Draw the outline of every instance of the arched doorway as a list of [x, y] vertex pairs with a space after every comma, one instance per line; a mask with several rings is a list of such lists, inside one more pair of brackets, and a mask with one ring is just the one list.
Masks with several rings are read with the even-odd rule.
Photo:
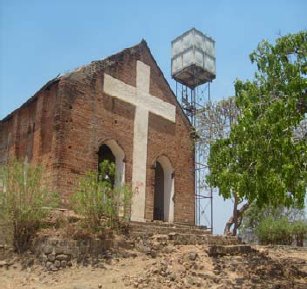
[[[103, 143], [100, 147], [98, 153], [98, 173], [99, 171], [99, 164], [105, 160], [107, 160], [111, 163], [115, 164], [115, 178], [113, 174], [113, 180], [110, 176], [111, 183], [113, 187], [117, 188], [122, 186], [125, 182], [125, 164], [124, 160], [125, 156], [123, 149], [119, 146], [115, 140], [108, 140]], [[120, 217], [124, 215], [124, 209], [121, 205], [118, 209], [118, 213]]]
[[125, 155], [123, 149], [119, 146], [115, 140], [108, 140], [103, 143], [100, 147], [98, 153], [98, 166], [103, 160], [107, 160], [114, 163], [115, 165], [115, 173], [114, 186], [120, 186], [124, 184], [125, 180], [125, 164], [124, 159]]
[[154, 205], [153, 220], [161, 220], [169, 222], [173, 222], [174, 218], [174, 203], [173, 199], [174, 195], [174, 178], [173, 169], [171, 164], [169, 160], [166, 156], [161, 156], [157, 158], [155, 166], [155, 176], [154, 199]]
[[154, 198], [154, 206], [153, 219], [156, 220], [164, 220], [164, 171], [159, 161], [156, 162], [155, 171], [155, 179]]

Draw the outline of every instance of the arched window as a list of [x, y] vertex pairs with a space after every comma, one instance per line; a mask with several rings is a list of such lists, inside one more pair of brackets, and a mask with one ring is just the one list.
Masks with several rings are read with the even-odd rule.
[[111, 180], [112, 185], [116, 187], [116, 186], [120, 186], [124, 184], [125, 180], [125, 169], [124, 156], [125, 158], [124, 152], [115, 140], [108, 140], [101, 145], [98, 152], [98, 171], [99, 169], [99, 164], [105, 160], [115, 164], [115, 178]]
[[[114, 188], [115, 182], [115, 175], [112, 171], [110, 166], [113, 165], [114, 165], [115, 168], [116, 159], [110, 148], [105, 144], [104, 144], [99, 148], [98, 157], [98, 170], [99, 178], [102, 178], [108, 180], [113, 188]], [[103, 168], [102, 166], [105, 161], [106, 161], [111, 165], [107, 168]]]

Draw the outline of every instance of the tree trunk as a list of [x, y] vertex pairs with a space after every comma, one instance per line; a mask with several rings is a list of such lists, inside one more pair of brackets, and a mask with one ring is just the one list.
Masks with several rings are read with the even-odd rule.
[[[237, 235], [237, 231], [240, 226], [242, 222], [242, 218], [245, 211], [248, 209], [249, 205], [248, 203], [244, 204], [239, 210], [237, 209], [238, 205], [238, 199], [236, 195], [235, 196], [234, 207], [233, 214], [226, 223], [224, 231], [224, 235], [231, 235], [235, 236]], [[233, 225], [233, 229], [231, 232], [231, 228]]]
[[234, 201], [233, 218], [233, 222], [234, 220], [233, 226], [233, 230], [232, 235], [235, 236], [237, 235], [238, 221], [238, 209], [237, 211], [239, 201], [237, 195], [238, 194], [234, 194]]

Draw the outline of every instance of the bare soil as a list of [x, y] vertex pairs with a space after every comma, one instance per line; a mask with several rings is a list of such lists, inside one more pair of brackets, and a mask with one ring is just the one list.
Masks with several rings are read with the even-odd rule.
[[113, 258], [97, 265], [81, 266], [76, 265], [56, 272], [51, 272], [36, 264], [25, 267], [23, 260], [15, 258], [10, 266], [1, 266], [0, 271], [0, 289], [17, 289], [21, 288], [38, 289], [52, 288], [57, 289], [91, 289], [102, 288], [106, 289], [137, 288], [218, 288], [222, 289], [235, 288], [283, 288], [287, 289], [294, 288], [307, 289], [307, 248], [255, 246], [255, 253], [209, 257], [206, 246], [184, 245], [186, 246], [172, 246], [154, 256], [147, 255], [143, 253], [135, 252], [127, 258]]

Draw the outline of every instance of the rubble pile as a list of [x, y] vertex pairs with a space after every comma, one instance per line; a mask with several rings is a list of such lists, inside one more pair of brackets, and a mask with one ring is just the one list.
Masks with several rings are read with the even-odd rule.
[[125, 276], [123, 280], [126, 286], [130, 286], [134, 288], [212, 288], [227, 289], [232, 288], [237, 289], [262, 288], [273, 289], [291, 288], [304, 289], [306, 285], [307, 272], [299, 269], [303, 267], [293, 265], [291, 262], [287, 263], [275, 261], [264, 252], [260, 252], [250, 246], [244, 245], [236, 245], [234, 246], [222, 246], [218, 247], [214, 246], [198, 246], [193, 250], [186, 252], [184, 248], [179, 246], [172, 248], [171, 253], [165, 253], [161, 252], [161, 257], [155, 260], [144, 270], [144, 274], [136, 276]]

